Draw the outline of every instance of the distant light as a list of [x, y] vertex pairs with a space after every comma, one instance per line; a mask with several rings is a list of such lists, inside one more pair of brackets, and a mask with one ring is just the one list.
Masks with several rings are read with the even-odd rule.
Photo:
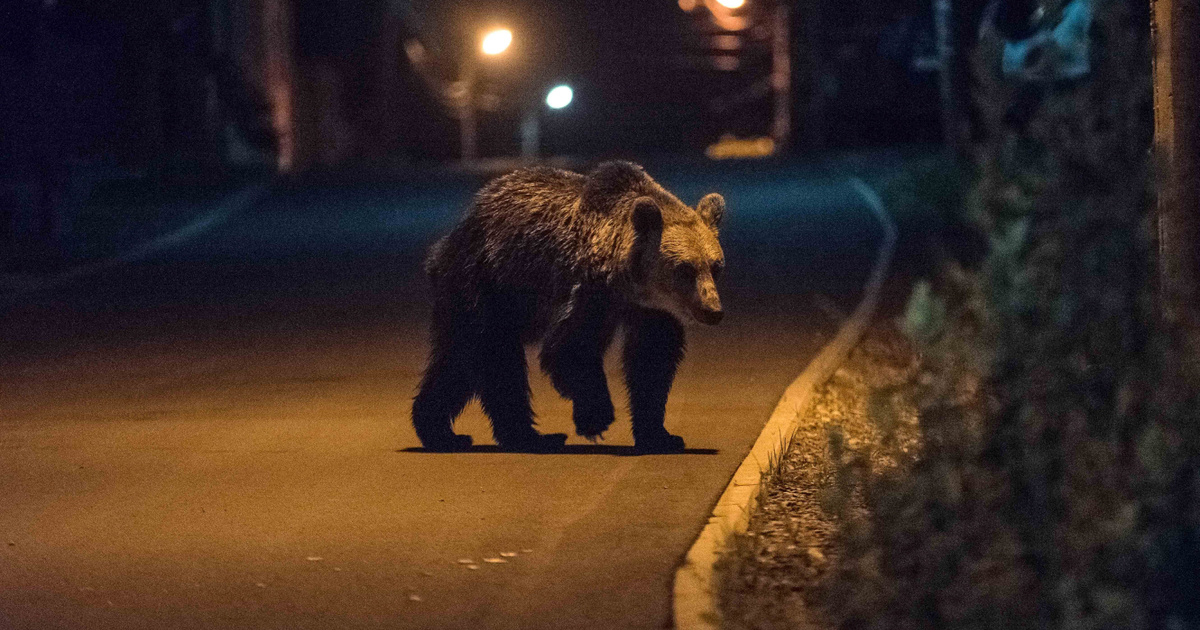
[[418, 40], [413, 39], [409, 39], [404, 42], [403, 46], [406, 54], [410, 61], [417, 65], [422, 64], [426, 61], [427, 57], [426, 51], [424, 47]]
[[482, 42], [482, 52], [489, 55], [496, 55], [505, 51], [510, 45], [513, 39], [513, 35], [511, 31], [507, 29], [497, 29], [488, 33], [484, 38]]
[[772, 137], [762, 137], [739, 138], [727, 133], [721, 137], [719, 141], [707, 147], [705, 153], [712, 160], [733, 159], [762, 158], [774, 155], [776, 147]]
[[547, 106], [553, 109], [560, 109], [569, 105], [573, 98], [573, 92], [572, 88], [566, 85], [559, 85], [550, 90], [546, 97], [546, 102]]
[[678, 3], [681, 9], [685, 12], [690, 12], [696, 9], [699, 0], [678, 0]]
[[718, 3], [723, 6], [730, 9], [736, 9], [740, 8], [745, 4], [745, 0], [717, 0]]

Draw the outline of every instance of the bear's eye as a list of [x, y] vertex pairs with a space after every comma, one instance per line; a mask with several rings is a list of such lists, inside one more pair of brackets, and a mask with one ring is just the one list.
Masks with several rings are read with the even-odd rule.
[[689, 263], [681, 263], [675, 267], [674, 272], [676, 278], [682, 282], [694, 282], [698, 274], [696, 267]]
[[724, 267], [723, 263], [718, 261], [719, 262], [715, 262], [711, 265], [710, 272], [713, 279], [716, 280], [722, 272]]

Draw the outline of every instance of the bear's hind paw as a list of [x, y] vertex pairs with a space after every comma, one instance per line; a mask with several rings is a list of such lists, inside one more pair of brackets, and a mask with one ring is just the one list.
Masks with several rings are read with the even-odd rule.
[[573, 419], [576, 434], [594, 442], [614, 423], [614, 415], [611, 407], [597, 411], [592, 411], [578, 406], [573, 413]]

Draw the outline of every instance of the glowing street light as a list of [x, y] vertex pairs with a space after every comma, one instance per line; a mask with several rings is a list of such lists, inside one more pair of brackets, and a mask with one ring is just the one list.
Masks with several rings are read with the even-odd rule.
[[561, 109], [569, 105], [573, 98], [573, 91], [571, 87], [567, 85], [559, 85], [548, 91], [545, 101], [548, 107], [555, 109]]
[[[526, 102], [526, 108], [520, 129], [521, 139], [521, 153], [523, 158], [528, 161], [536, 160], [540, 151], [541, 121], [542, 113], [535, 100]], [[550, 89], [546, 94], [544, 102], [547, 107], [554, 110], [560, 110], [568, 106], [573, 101], [573, 90], [569, 85], [559, 84]]]
[[729, 9], [736, 9], [740, 8], [745, 4], [745, 0], [716, 0], [719, 4]]
[[512, 30], [501, 28], [492, 31], [486, 34], [482, 41], [481, 49], [484, 54], [491, 55], [497, 55], [508, 49], [513, 39], [513, 35]]
[[[462, 77], [459, 82], [461, 86], [460, 117], [461, 157], [464, 164], [471, 164], [476, 159], [477, 124], [475, 106], [475, 93], [476, 53], [471, 51], [463, 61], [461, 69]], [[513, 40], [513, 32], [506, 28], [496, 28], [486, 33], [481, 40], [479, 50], [483, 55], [494, 57], [501, 54], [509, 48]]]

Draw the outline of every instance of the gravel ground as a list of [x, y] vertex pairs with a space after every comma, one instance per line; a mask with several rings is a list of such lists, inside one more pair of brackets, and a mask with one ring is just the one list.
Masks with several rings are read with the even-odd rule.
[[[850, 450], [874, 450], [883, 436], [877, 421], [883, 406], [890, 406], [900, 422], [894, 435], [909, 445], [916, 437], [916, 415], [904, 394], [918, 364], [909, 343], [890, 321], [880, 321], [873, 325], [842, 367], [816, 393], [812, 408], [806, 412], [788, 453], [780, 463], [745, 534], [736, 540], [734, 548], [717, 566], [723, 626], [728, 629], [804, 629], [833, 627], [831, 621], [822, 613], [819, 599], [822, 580], [838, 560], [837, 523], [829, 508], [838, 495], [831, 452], [831, 435], [839, 432]], [[874, 458], [874, 468], [888, 463]]]

